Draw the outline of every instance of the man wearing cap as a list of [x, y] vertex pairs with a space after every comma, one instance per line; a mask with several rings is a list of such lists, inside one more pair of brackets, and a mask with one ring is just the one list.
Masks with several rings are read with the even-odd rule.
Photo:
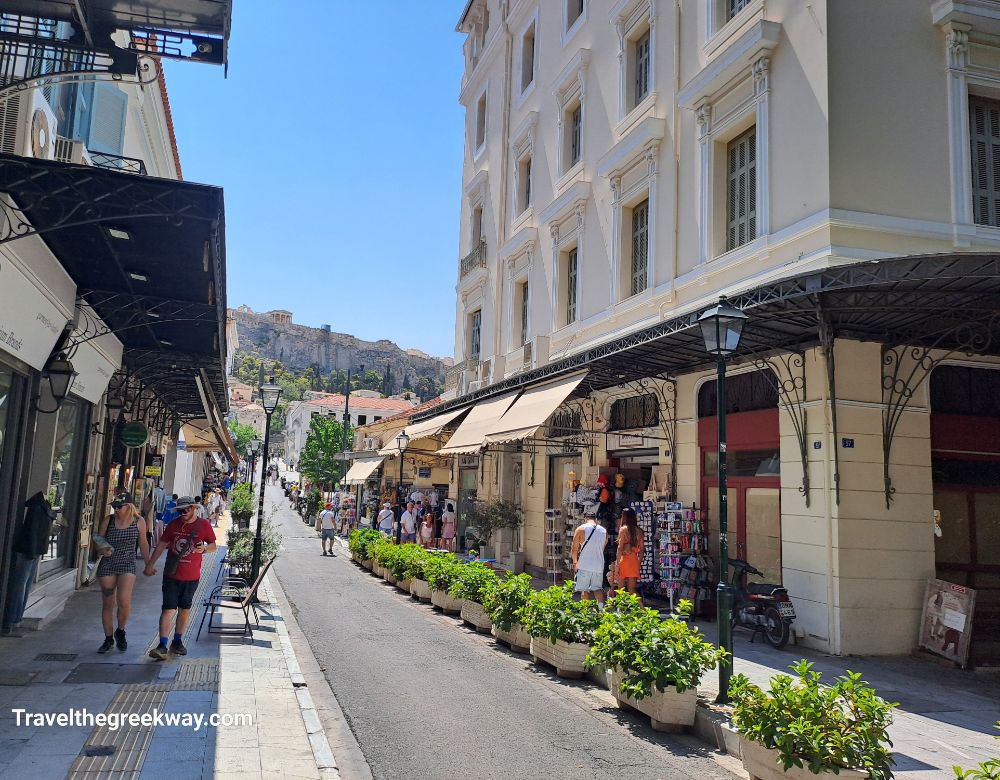
[[321, 538], [321, 542], [324, 556], [334, 556], [333, 550], [336, 528], [336, 513], [333, 509], [333, 503], [328, 502], [319, 516]]
[[395, 517], [390, 503], [385, 502], [376, 519], [376, 523], [379, 530], [385, 534], [392, 535]]
[[[199, 518], [196, 513], [197, 499], [189, 496], [177, 499], [176, 506], [180, 516], [165, 528], [159, 542], [149, 559], [144, 572], [147, 577], [156, 574], [155, 564], [161, 554], [167, 549], [168, 555], [164, 569], [162, 587], [162, 608], [159, 629], [159, 645], [149, 652], [150, 657], [160, 660], [166, 660], [170, 654], [186, 655], [187, 651], [181, 640], [189, 620], [192, 603], [201, 575], [202, 554], [215, 552], [217, 548], [214, 530], [207, 519]], [[172, 642], [168, 645], [171, 627], [175, 625], [175, 614], [176, 620]]]

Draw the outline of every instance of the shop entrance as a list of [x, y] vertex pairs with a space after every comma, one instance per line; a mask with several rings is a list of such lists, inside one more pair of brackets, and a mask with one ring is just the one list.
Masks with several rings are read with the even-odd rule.
[[467, 526], [467, 515], [478, 497], [478, 468], [459, 468], [459, 489], [457, 513], [458, 525], [457, 531], [458, 535], [458, 543], [463, 551], [465, 547], [465, 534]]
[[969, 660], [976, 664], [1000, 662], [1000, 370], [947, 365], [936, 368], [931, 376], [931, 437], [935, 511], [939, 513], [940, 533], [935, 542], [936, 575], [939, 579], [970, 587], [976, 591], [976, 598]]
[[[727, 411], [728, 537], [730, 557], [747, 560], [763, 572], [765, 582], [782, 583], [780, 484], [780, 436], [776, 389], [772, 378], [759, 371], [733, 376], [727, 380]], [[719, 505], [718, 484], [718, 430], [716, 414], [716, 384], [713, 380], [700, 387], [698, 402], [698, 435], [701, 471], [701, 501], [708, 509], [712, 533], [713, 554], [718, 555]]]

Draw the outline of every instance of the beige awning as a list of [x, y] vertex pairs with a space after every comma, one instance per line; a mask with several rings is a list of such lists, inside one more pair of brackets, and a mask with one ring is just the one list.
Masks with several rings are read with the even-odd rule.
[[532, 436], [573, 392], [586, 376], [586, 372], [561, 381], [531, 388], [523, 392], [517, 400], [486, 434], [485, 440], [486, 444], [496, 444], [524, 439]]
[[396, 440], [399, 435], [404, 429], [398, 428], [381, 437], [384, 446], [377, 451], [382, 458], [395, 456], [399, 454]]
[[515, 391], [496, 398], [481, 402], [472, 407], [466, 418], [452, 436], [447, 445], [438, 451], [437, 455], [465, 454], [477, 452], [484, 446], [486, 436], [495, 426], [514, 401], [520, 391]]
[[227, 429], [221, 428], [208, 419], [202, 418], [190, 421], [182, 426], [182, 430], [185, 443], [185, 450], [193, 452], [213, 452], [224, 453], [232, 464], [239, 461]]
[[383, 463], [384, 457], [357, 459], [350, 468], [342, 481], [342, 485], [359, 485], [364, 483], [379, 467]]
[[429, 419], [413, 425], [407, 428], [406, 431], [412, 441], [437, 435], [447, 425], [469, 410], [469, 407], [465, 407], [435, 416]]

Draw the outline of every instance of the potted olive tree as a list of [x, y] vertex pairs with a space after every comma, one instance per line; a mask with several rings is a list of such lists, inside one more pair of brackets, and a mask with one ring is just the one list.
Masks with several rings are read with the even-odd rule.
[[481, 557], [485, 559], [498, 559], [498, 549], [493, 543], [494, 537], [501, 531], [518, 529], [523, 521], [523, 516], [520, 508], [516, 503], [498, 497], [485, 501], [475, 502], [466, 514], [466, 524], [476, 528], [481, 541], [480, 552]]
[[[611, 671], [610, 689], [621, 708], [637, 710], [650, 717], [652, 729], [660, 731], [678, 731], [694, 724], [697, 704], [697, 687], [704, 673], [727, 659], [727, 653], [704, 639], [700, 632], [678, 616], [662, 620], [657, 611], [643, 607], [638, 597], [623, 591], [609, 600], [600, 626], [596, 629], [591, 649], [586, 661], [588, 667]], [[691, 602], [681, 601], [679, 615], [690, 614]]]
[[479, 562], [473, 562], [459, 567], [458, 575], [447, 591], [449, 596], [460, 599], [462, 603], [460, 615], [463, 621], [471, 625], [480, 633], [489, 633], [492, 627], [492, 623], [483, 606], [483, 601], [490, 591], [496, 587], [498, 578], [492, 569]]
[[584, 662], [594, 638], [594, 633], [600, 623], [601, 613], [597, 602], [592, 600], [575, 600], [572, 580], [561, 586], [555, 586], [533, 593], [528, 603], [522, 611], [522, 624], [531, 636], [530, 652], [536, 662], [541, 661], [555, 667], [557, 674], [562, 677], [581, 678], [585, 671]]
[[732, 677], [730, 691], [734, 702], [733, 723], [739, 735], [743, 765], [754, 780], [804, 780], [816, 774], [835, 774], [841, 777], [880, 780], [891, 778], [893, 761], [887, 729], [891, 722], [894, 704], [884, 701], [858, 674], [849, 672], [827, 685], [821, 684], [821, 674], [812, 670], [812, 663], [802, 659], [791, 667], [796, 677], [782, 674], [771, 678], [769, 690], [764, 691], [742, 674]]
[[518, 574], [501, 580], [485, 595], [482, 603], [493, 624], [492, 632], [496, 639], [508, 645], [513, 652], [525, 653], [529, 651], [531, 636], [521, 627], [521, 614], [534, 592], [529, 574]]
[[448, 590], [458, 577], [461, 566], [466, 565], [459, 562], [454, 555], [434, 555], [425, 563], [424, 571], [431, 590], [431, 603], [442, 610], [447, 614], [460, 614], [462, 603], [461, 599], [450, 596]]

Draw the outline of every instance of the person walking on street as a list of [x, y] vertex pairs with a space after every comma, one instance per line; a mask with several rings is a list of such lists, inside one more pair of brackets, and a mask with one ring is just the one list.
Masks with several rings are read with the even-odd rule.
[[432, 511], [429, 509], [425, 512], [419, 528], [420, 542], [423, 548], [428, 549], [432, 548], [434, 539], [434, 517]]
[[410, 542], [411, 543], [416, 541], [416, 535], [417, 519], [414, 510], [414, 501], [408, 501], [405, 510], [402, 514], [400, 519], [401, 527], [401, 542], [404, 543]]
[[391, 536], [394, 524], [394, 515], [390, 503], [385, 502], [376, 519], [376, 526], [381, 532]]
[[[200, 580], [203, 554], [215, 552], [217, 548], [214, 530], [208, 520], [196, 516], [197, 499], [186, 495], [176, 502], [181, 517], [165, 528], [160, 541], [147, 562], [144, 572], [145, 576], [154, 576], [156, 572], [155, 564], [161, 554], [166, 550], [168, 555], [164, 568], [162, 586], [162, 607], [159, 629], [159, 645], [148, 653], [153, 659], [166, 660], [172, 652], [177, 655], [187, 655], [187, 650], [181, 641], [189, 620], [192, 602]], [[174, 629], [173, 641], [168, 643], [172, 625]]]
[[[102, 621], [105, 638], [97, 653], [107, 653], [115, 644], [121, 652], [127, 649], [126, 628], [130, 615], [136, 574], [135, 555], [136, 544], [139, 545], [144, 563], [148, 563], [150, 556], [147, 534], [147, 522], [139, 513], [130, 494], [125, 493], [116, 497], [112, 502], [114, 513], [106, 517], [98, 529], [98, 534], [107, 541], [108, 547], [103, 548], [97, 571], [102, 597]], [[117, 629], [114, 628], [115, 608], [117, 604]]]
[[329, 555], [334, 556], [333, 548], [336, 530], [337, 517], [332, 505], [334, 504], [327, 502], [323, 511], [320, 514], [317, 520], [317, 525], [321, 535], [322, 555], [325, 556]]
[[207, 517], [210, 521], [213, 527], [217, 526], [219, 509], [221, 504], [221, 497], [217, 489], [208, 493], [206, 500], [206, 505]]
[[442, 523], [441, 532], [442, 546], [450, 551], [455, 552], [455, 543], [457, 523], [456, 515], [453, 504], [450, 501], [445, 504], [445, 510], [442, 514]]
[[575, 591], [581, 593], [581, 598], [587, 600], [594, 598], [601, 603], [605, 601], [604, 580], [604, 549], [608, 541], [606, 529], [598, 523], [596, 517], [588, 517], [584, 523], [577, 527], [574, 533], [571, 548], [571, 554], [575, 575]]

